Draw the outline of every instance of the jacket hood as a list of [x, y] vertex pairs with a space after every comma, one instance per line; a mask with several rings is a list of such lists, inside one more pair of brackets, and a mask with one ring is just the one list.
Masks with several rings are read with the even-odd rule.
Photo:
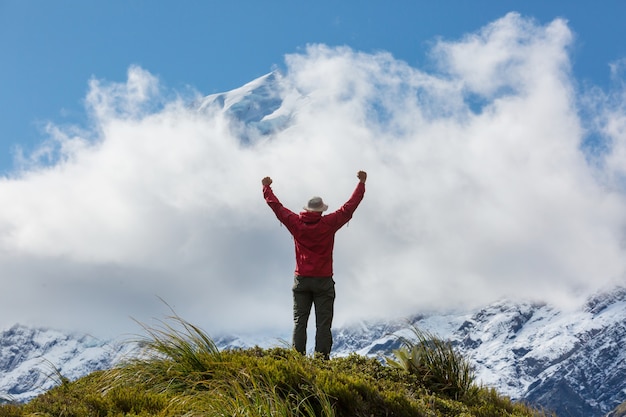
[[314, 223], [319, 222], [322, 216], [322, 213], [320, 212], [306, 211], [302, 211], [299, 216], [301, 220], [305, 223]]

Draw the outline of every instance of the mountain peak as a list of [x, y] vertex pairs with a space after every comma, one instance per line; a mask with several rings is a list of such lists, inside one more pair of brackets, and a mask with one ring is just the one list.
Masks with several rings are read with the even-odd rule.
[[198, 110], [206, 112], [220, 111], [232, 121], [239, 125], [242, 131], [239, 135], [243, 142], [250, 142], [256, 135], [265, 136], [287, 128], [294, 114], [294, 109], [287, 104], [286, 96], [293, 95], [293, 92], [287, 92], [283, 83], [283, 79], [279, 72], [271, 72], [250, 82], [241, 87], [228, 92], [210, 95], [201, 100], [197, 106]]

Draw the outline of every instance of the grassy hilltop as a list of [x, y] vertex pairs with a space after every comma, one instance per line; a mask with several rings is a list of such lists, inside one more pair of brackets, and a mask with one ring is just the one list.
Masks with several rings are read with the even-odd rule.
[[280, 348], [219, 351], [211, 339], [200, 329], [176, 316], [158, 328], [145, 328], [148, 335], [142, 342], [146, 348], [145, 354], [110, 370], [95, 372], [72, 383], [58, 374], [59, 385], [25, 404], [0, 404], [0, 417], [45, 416], [65, 417], [170, 416], [286, 416], [361, 417], [396, 416], [445, 417], [548, 416], [545, 412], [512, 402], [492, 389], [476, 385], [471, 367], [467, 360], [456, 353], [450, 344], [416, 330], [416, 341], [406, 341], [393, 358], [385, 358], [385, 365], [378, 360], [357, 355], [327, 360], [299, 355], [291, 349]]

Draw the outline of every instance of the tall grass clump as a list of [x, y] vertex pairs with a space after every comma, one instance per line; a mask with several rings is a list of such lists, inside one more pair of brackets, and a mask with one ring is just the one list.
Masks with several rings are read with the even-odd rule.
[[412, 330], [415, 336], [416, 340], [401, 338], [403, 346], [393, 351], [395, 358], [386, 358], [387, 363], [391, 366], [402, 369], [414, 375], [418, 376], [425, 387], [432, 391], [441, 393], [455, 400], [467, 399], [471, 395], [476, 394], [475, 377], [472, 365], [466, 358], [456, 351], [449, 341], [445, 341], [428, 332], [413, 327]]
[[143, 348], [140, 355], [109, 371], [108, 376], [113, 382], [120, 381], [146, 384], [150, 384], [155, 391], [183, 392], [200, 387], [208, 379], [212, 379], [222, 360], [222, 354], [211, 338], [199, 328], [174, 314], [163, 321], [159, 321], [159, 325], [152, 327], [142, 323], [138, 323], [144, 330], [146, 335], [135, 341]]
[[204, 415], [229, 416], [334, 416], [330, 399], [312, 382], [305, 369], [305, 358], [291, 350], [276, 349], [265, 352], [258, 348], [244, 351], [220, 351], [210, 337], [199, 328], [175, 315], [164, 321], [160, 321], [158, 327], [151, 327], [140, 323], [147, 335], [139, 341], [143, 349], [140, 356], [104, 373], [102, 391], [109, 393], [122, 391], [127, 387], [143, 386], [151, 392], [168, 397], [169, 412], [186, 413], [203, 411]]

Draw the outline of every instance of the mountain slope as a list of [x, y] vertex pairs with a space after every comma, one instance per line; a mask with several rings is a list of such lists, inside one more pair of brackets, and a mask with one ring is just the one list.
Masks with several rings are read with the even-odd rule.
[[[577, 309], [566, 311], [545, 304], [501, 302], [473, 311], [456, 313], [419, 315], [394, 321], [366, 322], [335, 329], [333, 356], [346, 356], [354, 352], [367, 356], [390, 355], [401, 343], [399, 337], [412, 338], [412, 325], [450, 341], [475, 364], [478, 380], [515, 400], [522, 400], [556, 411], [559, 416], [599, 417], [611, 411], [626, 399], [626, 288], [618, 288], [613, 291], [593, 297]], [[33, 329], [18, 325], [0, 334], [0, 396], [24, 402], [58, 382], [54, 369], [68, 379], [75, 379], [98, 369], [104, 369], [137, 352], [134, 344], [100, 341], [89, 336], [74, 334], [68, 335], [53, 330]], [[261, 346], [268, 347], [277, 345], [276, 339], [269, 335], [253, 339], [229, 335], [215, 340], [220, 348]]]
[[61, 376], [73, 380], [97, 370], [109, 368], [134, 350], [135, 346], [119, 343], [101, 341], [88, 335], [74, 334], [66, 334], [56, 330], [32, 328], [16, 325], [8, 330], [0, 333], [0, 397], [16, 401], [26, 401], [58, 384]]

